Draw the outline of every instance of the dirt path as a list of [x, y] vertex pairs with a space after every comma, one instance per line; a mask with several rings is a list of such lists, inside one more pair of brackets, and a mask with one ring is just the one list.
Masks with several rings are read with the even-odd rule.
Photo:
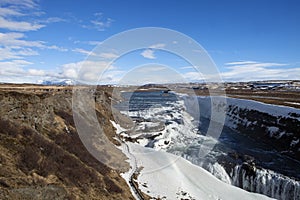
[[136, 158], [130, 151], [128, 144], [122, 140], [119, 136], [121, 133], [117, 134], [116, 134], [119, 141], [122, 143], [123, 149], [126, 153], [126, 155], [129, 155], [129, 158], [131, 162], [133, 162], [132, 168], [129, 173], [129, 184], [131, 188], [134, 193], [134, 196], [138, 198], [140, 200], [147, 200], [144, 197], [144, 196], [140, 190], [139, 189], [137, 185], [137, 184], [134, 183], [134, 175], [138, 173], [137, 161]]

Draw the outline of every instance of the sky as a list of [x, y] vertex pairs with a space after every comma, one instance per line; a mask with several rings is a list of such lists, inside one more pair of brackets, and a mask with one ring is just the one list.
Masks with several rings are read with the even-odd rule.
[[[206, 79], [215, 80], [204, 71], [215, 67], [221, 80], [226, 81], [277, 80], [300, 80], [300, 2], [296, 0], [155, 0], [78, 0], [74, 1], [66, 0], [0, 0], [0, 82], [8, 82], [21, 83], [25, 82], [38, 83], [47, 80], [81, 80], [92, 83], [120, 83], [126, 79], [132, 83], [169, 82], [181, 80], [196, 82]], [[156, 27], [172, 31], [185, 36], [187, 40], [183, 39], [179, 41], [170, 37], [162, 38], [162, 34], [151, 33], [144, 35], [136, 35], [132, 38], [124, 39], [112, 48], [108, 42], [111, 37], [120, 37], [124, 31], [145, 27]], [[169, 51], [170, 49], [185, 48], [186, 52], [196, 52], [193, 45], [189, 49], [188, 42], [200, 44], [199, 58], [202, 50], [206, 52], [203, 59], [212, 59], [209, 64], [202, 60], [206, 68], [197, 68], [193, 63], [201, 65], [200, 61], [193, 62]], [[124, 54], [123, 50], [135, 45], [139, 39], [149, 41], [139, 48], [132, 49]]]

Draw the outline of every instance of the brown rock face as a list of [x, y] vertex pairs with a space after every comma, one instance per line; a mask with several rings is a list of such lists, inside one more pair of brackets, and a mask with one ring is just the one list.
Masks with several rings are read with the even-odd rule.
[[[118, 199], [134, 199], [132, 196], [128, 186], [120, 175], [121, 171], [113, 170], [97, 160], [88, 152], [82, 143], [77, 132], [73, 119], [72, 108], [72, 88], [68, 87], [22, 86], [12, 86], [4, 88], [0, 88], [0, 101], [1, 105], [0, 116], [0, 199]], [[116, 144], [118, 143], [113, 139], [115, 131], [109, 120], [113, 120], [110, 105], [110, 99], [111, 89], [107, 87], [99, 87], [96, 92], [96, 105], [96, 113], [100, 124], [109, 140]], [[127, 170], [129, 166], [125, 161], [126, 157], [119, 151], [120, 156], [118, 160], [124, 163], [120, 169]]]

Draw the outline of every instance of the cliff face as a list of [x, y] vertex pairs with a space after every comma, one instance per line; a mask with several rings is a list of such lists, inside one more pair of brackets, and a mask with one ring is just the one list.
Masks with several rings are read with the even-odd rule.
[[[112, 170], [94, 158], [86, 149], [82, 143], [75, 128], [72, 112], [72, 92], [71, 88], [63, 87], [54, 87], [48, 88], [35, 86], [38, 88], [20, 89], [7, 88], [5, 89], [0, 89], [0, 101], [1, 105], [0, 116], [0, 199], [134, 199], [131, 194], [130, 189], [120, 175], [121, 171]], [[101, 87], [96, 91], [96, 99], [101, 99], [96, 102], [96, 112], [100, 123], [109, 139], [113, 142], [117, 144], [112, 138], [115, 131], [110, 122], [112, 118], [112, 114], [110, 110], [110, 88]], [[120, 152], [120, 158], [125, 160], [125, 156]], [[124, 160], [124, 166], [128, 166]]]
[[300, 141], [299, 143], [300, 135], [300, 110], [292, 108], [286, 107], [260, 103], [252, 101], [244, 100], [234, 100], [232, 99], [228, 102], [230, 103], [227, 110], [227, 125], [233, 128], [239, 132], [245, 134], [254, 139], [265, 143], [271, 146], [275, 149], [283, 154], [286, 154], [299, 160], [300, 158]]
[[[300, 158], [300, 109], [263, 103], [255, 101], [242, 99], [227, 98], [227, 104], [225, 110], [226, 114], [225, 123], [224, 125], [237, 131], [238, 133], [243, 134], [252, 139], [258, 142], [262, 142], [270, 146], [281, 153], [288, 155], [299, 160]], [[211, 118], [211, 103], [209, 97], [199, 98], [200, 112], [201, 117], [209, 119]]]

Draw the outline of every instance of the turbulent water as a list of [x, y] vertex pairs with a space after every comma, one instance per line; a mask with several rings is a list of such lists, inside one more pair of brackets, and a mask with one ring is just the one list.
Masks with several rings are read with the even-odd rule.
[[243, 165], [237, 165], [233, 170], [231, 175], [232, 179], [232, 184], [239, 187], [247, 190], [253, 192], [264, 194], [271, 197], [278, 199], [287, 200], [296, 200], [300, 199], [300, 183], [292, 179], [283, 176], [273, 171], [268, 170], [264, 169], [255, 169], [255, 174], [249, 174], [248, 171], [243, 168]]
[[[282, 155], [269, 147], [257, 141], [253, 141], [246, 136], [238, 133], [228, 127], [224, 127], [220, 138], [214, 138], [206, 136], [206, 132], [211, 121], [207, 118], [210, 108], [201, 106], [201, 98], [196, 99], [200, 105], [200, 110], [194, 107], [189, 105], [190, 98], [183, 96], [179, 96], [173, 93], [167, 93], [160, 91], [146, 92], [123, 93], [124, 101], [116, 106], [121, 112], [129, 116], [136, 121], [136, 125], [133, 131], [133, 135], [141, 145], [158, 150], [163, 150], [181, 156], [195, 164], [201, 166], [223, 181], [249, 191], [264, 194], [277, 199], [300, 199], [300, 186], [299, 182], [287, 176], [295, 177], [300, 176], [296, 169], [300, 169], [300, 165], [298, 161]], [[209, 151], [208, 155], [202, 156], [203, 151]]]

